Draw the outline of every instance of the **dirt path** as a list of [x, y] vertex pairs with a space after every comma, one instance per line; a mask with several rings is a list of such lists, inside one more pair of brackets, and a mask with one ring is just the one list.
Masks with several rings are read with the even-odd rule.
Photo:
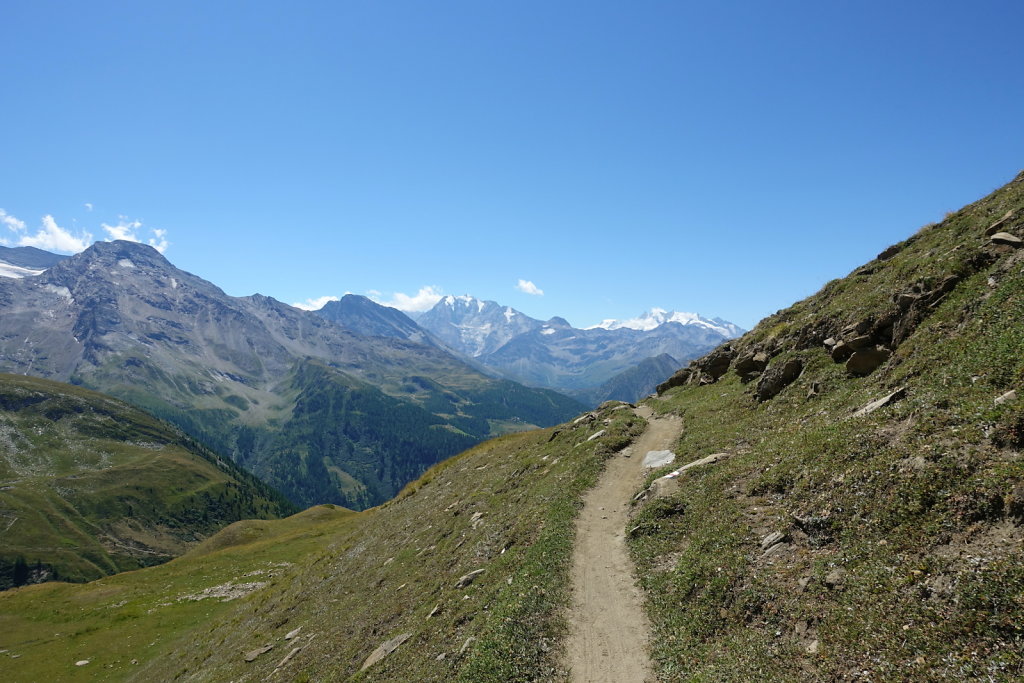
[[679, 417], [653, 418], [650, 410], [641, 406], [636, 412], [650, 422], [648, 428], [634, 444], [608, 461], [606, 469], [598, 483], [584, 498], [584, 507], [577, 521], [577, 536], [573, 560], [573, 600], [569, 615], [570, 629], [567, 660], [575, 683], [641, 683], [654, 680], [648, 653], [649, 626], [642, 610], [642, 597], [634, 582], [633, 566], [628, 556], [624, 536], [630, 500], [643, 477], [642, 459], [648, 451], [674, 448], [681, 427]]

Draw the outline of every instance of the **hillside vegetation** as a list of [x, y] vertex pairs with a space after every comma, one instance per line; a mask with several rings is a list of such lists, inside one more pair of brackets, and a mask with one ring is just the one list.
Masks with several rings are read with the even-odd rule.
[[[281, 521], [243, 521], [232, 525], [187, 554], [161, 566], [105, 578], [86, 585], [51, 583], [0, 593], [0, 643], [6, 675], [12, 680], [267, 680], [276, 674], [282, 680], [451, 681], [524, 681], [562, 677], [560, 651], [568, 592], [573, 522], [582, 492], [593, 484], [607, 457], [629, 443], [645, 423], [619, 404], [603, 410], [593, 419], [551, 430], [512, 434], [491, 440], [437, 466], [386, 505], [359, 513], [322, 505]], [[391, 654], [359, 673], [370, 655], [386, 641], [401, 642]]]
[[1024, 674], [1024, 459], [1024, 251], [1014, 239], [1024, 236], [1024, 173], [1007, 186], [886, 250], [873, 262], [763, 322], [750, 333], [694, 363], [665, 384], [654, 409], [682, 415], [684, 427], [677, 451], [684, 462], [719, 452], [731, 457], [658, 483], [635, 520], [630, 539], [654, 626], [655, 655], [661, 680], [1019, 680]]
[[[1024, 677], [1024, 460], [1024, 267], [1024, 176], [879, 255], [877, 259], [675, 374], [648, 403], [655, 412], [679, 414], [683, 425], [675, 463], [655, 473], [637, 497], [626, 533], [646, 600], [658, 680], [1018, 680]], [[388, 503], [358, 514], [323, 505], [282, 521], [239, 521], [172, 563], [76, 586], [51, 583], [0, 593], [0, 647], [11, 680], [563, 681], [569, 560], [582, 492], [594, 484], [606, 458], [641, 432], [645, 422], [618, 403], [554, 429], [505, 435], [439, 464]], [[676, 466], [717, 454], [673, 479], [656, 478]]]
[[175, 429], [119, 401], [78, 387], [28, 377], [0, 374], [0, 588], [53, 578], [80, 581], [167, 561], [233, 521], [249, 518], [273, 518], [294, 510], [290, 504], [251, 475], [217, 457]]

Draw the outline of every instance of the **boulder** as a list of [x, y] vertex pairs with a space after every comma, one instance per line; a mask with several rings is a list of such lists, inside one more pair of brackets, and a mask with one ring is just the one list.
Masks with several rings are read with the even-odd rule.
[[859, 322], [851, 324], [843, 328], [840, 335], [842, 338], [846, 338], [865, 334], [871, 329], [872, 325], [871, 321], [863, 320]]
[[405, 633], [384, 642], [369, 655], [362, 665], [360, 671], [365, 670], [395, 651], [402, 644], [412, 637], [412, 633]]
[[730, 346], [727, 345], [714, 351], [704, 358], [700, 364], [702, 370], [716, 381], [727, 372], [730, 365], [736, 354], [735, 350]]
[[656, 387], [657, 394], [662, 394], [670, 389], [678, 386], [682, 386], [689, 383], [693, 370], [688, 367], [679, 370], [667, 380]]
[[854, 351], [846, 342], [840, 341], [832, 347], [830, 354], [833, 361], [837, 363], [846, 361], [854, 352]]
[[849, 359], [846, 364], [846, 369], [849, 374], [857, 376], [864, 376], [871, 373], [885, 362], [891, 357], [891, 351], [882, 347], [871, 347], [854, 353]]
[[870, 402], [855, 412], [852, 417], [860, 417], [871, 413], [878, 409], [892, 404], [900, 400], [906, 396], [906, 388], [901, 387], [888, 395]]
[[841, 568], [835, 568], [828, 573], [824, 578], [824, 584], [831, 589], [836, 589], [841, 587], [845, 584], [847, 571]]
[[920, 295], [915, 293], [906, 292], [896, 295], [895, 302], [900, 311], [905, 311], [909, 309], [920, 299]]
[[797, 358], [792, 358], [779, 365], [778, 363], [774, 366], [767, 369], [758, 383], [755, 394], [758, 401], [762, 402], [773, 398], [787, 386], [799, 377], [803, 369], [803, 362]]
[[995, 405], [1002, 405], [1002, 404], [1015, 401], [1017, 398], [1017, 394], [1015, 390], [1011, 390], [993, 400]]
[[787, 534], [777, 531], [769, 534], [761, 540], [761, 546], [762, 550], [766, 550], [775, 545], [783, 542], [787, 540]]
[[1003, 232], [998, 232], [990, 236], [991, 243], [1002, 245], [1006, 245], [1018, 248], [1024, 244], [1021, 239], [1009, 233]]
[[484, 573], [485, 569], [478, 569], [464, 575], [456, 582], [455, 587], [457, 589], [465, 588], [475, 581], [475, 579]]
[[874, 341], [870, 335], [863, 335], [853, 338], [846, 342], [846, 345], [855, 352], [874, 346]]
[[243, 658], [245, 662], [250, 663], [256, 660], [261, 655], [272, 650], [274, 646], [273, 644], [269, 644], [253, 650], [246, 653]]
[[985, 234], [987, 236], [992, 236], [999, 232], [1004, 225], [1013, 217], [1015, 211], [1011, 210], [1006, 212], [1001, 218], [992, 224], [986, 229]]
[[745, 381], [750, 381], [753, 377], [762, 372], [767, 366], [769, 359], [767, 354], [763, 352], [759, 352], [746, 355], [736, 360], [733, 370]]
[[883, 261], [890, 259], [901, 251], [903, 247], [903, 243], [898, 243], [887, 248], [877, 255], [876, 260]]

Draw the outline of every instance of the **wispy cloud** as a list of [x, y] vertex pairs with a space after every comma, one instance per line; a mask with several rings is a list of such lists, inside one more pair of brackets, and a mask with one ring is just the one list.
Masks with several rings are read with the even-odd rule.
[[[125, 216], [119, 216], [118, 224], [110, 225], [106, 223], [101, 223], [101, 227], [107, 234], [109, 240], [125, 240], [140, 243], [144, 240], [139, 237], [139, 231], [144, 227], [142, 222], [138, 220], [130, 220]], [[144, 241], [160, 253], [164, 253], [171, 244], [166, 238], [167, 231], [162, 229], [151, 229], [153, 236]]]
[[515, 289], [530, 295], [543, 296], [544, 292], [531, 281], [522, 279], [519, 279]]
[[395, 292], [390, 301], [381, 300], [379, 291], [373, 290], [368, 293], [373, 300], [380, 304], [398, 309], [405, 312], [423, 312], [433, 307], [443, 296], [441, 289], [435, 286], [424, 286], [414, 295], [409, 295], [399, 292]]
[[107, 233], [109, 240], [124, 240], [136, 242], [140, 241], [137, 236], [137, 232], [142, 226], [141, 221], [128, 221], [126, 217], [120, 216], [117, 225], [112, 226], [105, 223], [101, 223], [101, 227]]
[[160, 229], [153, 229], [152, 231], [155, 237], [147, 239], [148, 244], [153, 247], [159, 252], [163, 254], [170, 245], [169, 241], [166, 238], [166, 230]]
[[18, 246], [30, 246], [49, 251], [69, 253], [78, 253], [87, 248], [93, 241], [93, 235], [87, 232], [83, 232], [76, 236], [58, 225], [53, 217], [49, 215], [45, 215], [42, 220], [42, 227], [33, 235], [24, 235], [19, 238]]
[[[31, 246], [50, 251], [66, 253], [76, 253], [84, 250], [95, 241], [92, 233], [83, 230], [76, 235], [69, 230], [59, 226], [52, 215], [46, 215], [42, 218], [40, 228], [33, 234], [29, 234], [25, 222], [0, 209], [0, 224], [18, 236], [12, 242], [20, 246]], [[151, 236], [144, 239], [140, 236], [146, 228], [140, 220], [130, 220], [124, 216], [120, 216], [116, 225], [101, 223], [101, 227], [106, 234], [108, 240], [125, 240], [148, 244], [163, 254], [170, 245], [167, 237], [167, 231], [162, 229], [149, 229]], [[0, 244], [11, 244], [12, 240], [0, 237]], [[92, 211], [92, 204], [85, 203], [87, 210]]]
[[9, 214], [4, 210], [0, 208], [0, 224], [4, 225], [10, 230], [16, 232], [20, 232], [24, 231], [26, 226], [24, 222]]
[[291, 303], [292, 306], [303, 310], [312, 311], [319, 310], [329, 302], [341, 300], [338, 296], [327, 295], [316, 298], [310, 298], [302, 302]]

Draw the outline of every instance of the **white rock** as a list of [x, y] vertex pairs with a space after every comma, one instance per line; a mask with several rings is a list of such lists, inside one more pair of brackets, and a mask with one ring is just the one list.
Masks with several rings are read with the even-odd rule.
[[668, 450], [659, 450], [657, 451], [650, 451], [645, 455], [642, 463], [645, 468], [658, 468], [672, 463], [676, 457], [674, 453]]
[[1015, 390], [1012, 390], [998, 397], [994, 401], [995, 405], [1002, 405], [1002, 404], [1015, 401], [1017, 398], [1017, 394]]

